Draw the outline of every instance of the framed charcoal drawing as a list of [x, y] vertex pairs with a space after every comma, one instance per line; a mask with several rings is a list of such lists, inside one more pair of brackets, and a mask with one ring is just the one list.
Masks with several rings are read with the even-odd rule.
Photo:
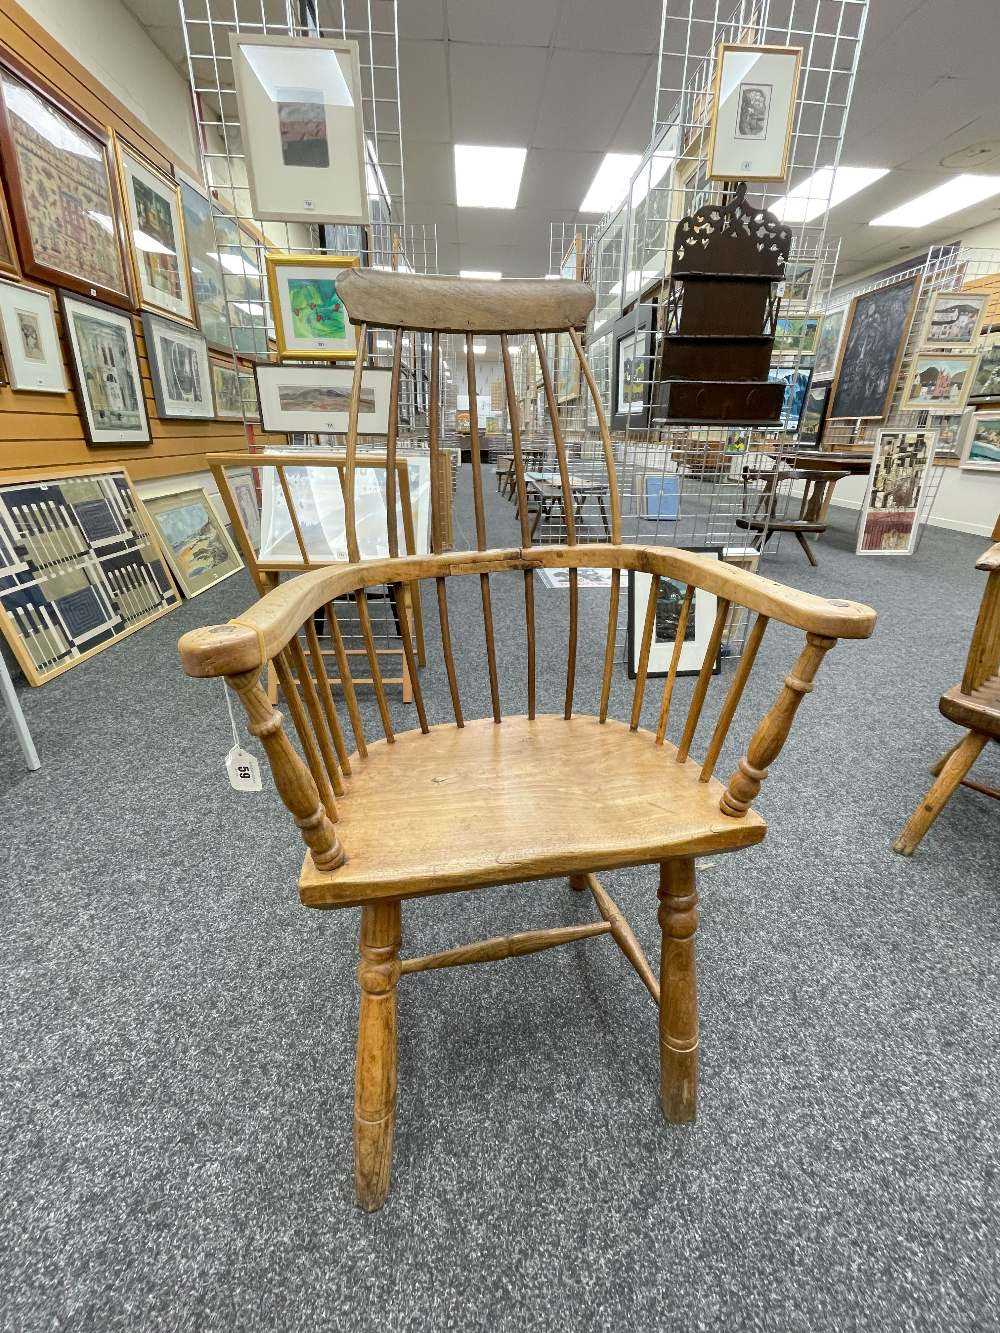
[[233, 361], [211, 355], [209, 360], [212, 390], [216, 420], [243, 420], [243, 387], [239, 370]]
[[[687, 587], [682, 581], [660, 576], [657, 594], [654, 628], [647, 674], [652, 677], [663, 677], [668, 674], [683, 619], [684, 624], [677, 669], [677, 675], [691, 675], [700, 672], [710, 640], [717, 610], [717, 596], [701, 588], [695, 589], [688, 615], [682, 616]], [[630, 569], [628, 573], [627, 627], [628, 677], [634, 680], [639, 661], [652, 575]], [[721, 559], [722, 551], [720, 547], [688, 548], [717, 560]], [[721, 653], [711, 668], [714, 675], [721, 671]]]
[[880, 288], [854, 298], [848, 316], [829, 414], [830, 419], [882, 419], [888, 409], [905, 348], [919, 289], [919, 278], [912, 278]]
[[944, 346], [969, 349], [975, 346], [983, 323], [989, 298], [985, 293], [967, 293], [947, 291], [939, 291], [934, 293], [929, 304], [922, 337], [923, 345], [934, 347]]
[[991, 340], [982, 349], [968, 396], [969, 403], [1000, 401], [1000, 341]]
[[200, 333], [184, 325], [160, 316], [144, 313], [142, 319], [147, 356], [158, 416], [162, 418], [212, 419], [215, 415], [212, 394], [211, 371], [206, 340]]
[[261, 220], [368, 224], [370, 220], [366, 180], [360, 66], [356, 41], [252, 35], [233, 31], [230, 41], [242, 139], [254, 217]]
[[38, 686], [168, 612], [181, 601], [164, 561], [148, 517], [123, 468], [91, 469], [86, 475], [14, 474], [0, 482], [0, 627], [30, 684]]
[[[255, 369], [262, 424], [266, 432], [345, 433], [348, 428], [348, 411], [354, 372], [352, 367], [281, 366], [258, 364]], [[359, 434], [385, 435], [388, 431], [391, 370], [371, 367], [363, 370], [358, 427]], [[458, 419], [462, 414], [456, 412], [456, 430], [462, 431]]]
[[212, 506], [204, 489], [200, 487], [185, 491], [149, 499], [145, 502], [178, 583], [186, 597], [192, 598], [243, 568], [243, 563], [225, 527]]
[[55, 319], [55, 299], [49, 290], [0, 280], [0, 341], [10, 386], [15, 390], [62, 394], [68, 392], [68, 388]]
[[24, 273], [46, 282], [126, 308], [131, 302], [122, 224], [108, 138], [102, 128], [19, 74], [10, 56], [5, 56], [0, 67], [0, 151]]
[[986, 410], [972, 413], [966, 426], [961, 451], [960, 467], [964, 470], [988, 471], [1000, 473], [1000, 410]]
[[820, 326], [816, 343], [813, 370], [813, 378], [821, 380], [831, 379], [835, 373], [847, 309], [845, 307], [824, 315]]
[[265, 256], [270, 303], [279, 357], [306, 360], [353, 360], [357, 353], [358, 331], [349, 318], [337, 290], [338, 278], [344, 270], [359, 267], [358, 257], [337, 255], [300, 255], [269, 252]]
[[813, 380], [808, 387], [802, 406], [798, 427], [800, 443], [811, 448], [818, 448], [822, 439], [831, 387], [830, 383], [818, 383]]
[[125, 206], [134, 281], [140, 304], [146, 308], [190, 322], [195, 320], [184, 234], [183, 211], [179, 187], [163, 173], [124, 145], [117, 136], [113, 135], [115, 154]]
[[947, 414], [962, 413], [973, 380], [977, 361], [976, 354], [922, 352], [914, 356], [910, 372], [899, 405], [899, 411], [921, 411], [929, 413]]
[[911, 432], [880, 430], [874, 450], [867, 490], [858, 531], [856, 554], [908, 555], [913, 551], [918, 533], [918, 519], [926, 491], [937, 443], [936, 431], [917, 431]]
[[802, 56], [802, 48], [721, 43], [717, 50], [713, 106], [708, 153], [708, 176], [710, 180], [777, 181], [785, 180]]
[[143, 388], [138, 361], [132, 316], [105, 304], [60, 290], [59, 300], [81, 416], [87, 441], [91, 446], [149, 444], [151, 440]]
[[627, 426], [637, 429], [648, 427], [656, 361], [656, 322], [658, 306], [637, 306], [613, 326], [612, 411], [610, 425], [615, 429], [623, 429]]

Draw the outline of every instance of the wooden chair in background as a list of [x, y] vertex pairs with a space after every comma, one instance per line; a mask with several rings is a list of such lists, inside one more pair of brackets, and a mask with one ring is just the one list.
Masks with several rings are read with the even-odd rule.
[[908, 821], [894, 845], [894, 851], [911, 856], [959, 784], [1000, 800], [1000, 790], [965, 777], [989, 741], [1000, 742], [1000, 520], [999, 516], [992, 535], [997, 543], [977, 562], [976, 568], [987, 572], [987, 580], [961, 683], [941, 696], [938, 707], [944, 716], [966, 730], [963, 738], [937, 761], [931, 770], [936, 780]]
[[[766, 469], [744, 468], [742, 475], [744, 490], [744, 514], [735, 519], [736, 527], [758, 534], [753, 540], [761, 553], [773, 534], [785, 532], [793, 534], [806, 555], [811, 565], [815, 567], [818, 563], [806, 535], [820, 536], [828, 527], [828, 510], [836, 484], [849, 475], [847, 471], [789, 468], [777, 466]], [[780, 487], [786, 483], [801, 483], [802, 490], [797, 509], [787, 507], [791, 496], [779, 496]], [[761, 491], [747, 492], [747, 482], [763, 482]], [[785, 506], [780, 513], [777, 508], [783, 501]], [[751, 508], [751, 496], [755, 502]]]
[[[311, 570], [269, 592], [235, 621], [187, 633], [180, 642], [182, 664], [192, 677], [224, 677], [246, 709], [250, 730], [264, 745], [280, 796], [296, 821], [307, 849], [298, 887], [302, 903], [321, 909], [360, 907], [360, 1010], [355, 1099], [355, 1180], [359, 1206], [376, 1210], [387, 1194], [395, 1119], [397, 983], [428, 969], [492, 961], [608, 933], [634, 967], [659, 1008], [662, 1113], [675, 1123], [695, 1117], [699, 1037], [694, 948], [696, 925], [695, 857], [759, 843], [767, 827], [751, 806], [827, 651], [841, 638], [867, 638], [876, 618], [868, 607], [806, 595], [708, 557], [668, 547], [624, 545], [610, 435], [578, 334], [595, 302], [592, 289], [572, 281], [479, 281], [405, 275], [370, 269], [349, 271], [337, 287], [364, 347], [369, 327], [394, 331], [387, 457], [391, 476], [396, 447], [395, 422], [404, 328], [432, 333], [430, 451], [438, 451], [440, 336], [464, 333], [469, 390], [476, 550], [442, 553], [440, 510], [451, 499], [433, 488], [430, 556], [400, 556], [394, 504], [388, 507], [390, 558], [359, 561], [353, 502], [362, 360], [355, 364], [347, 443], [346, 524], [350, 564]], [[399, 590], [419, 579], [433, 584], [454, 723], [429, 726], [416, 672], [412, 679], [419, 730], [397, 732], [383, 691], [376, 688], [383, 739], [369, 740], [346, 692], [356, 751], [344, 757], [343, 731], [316, 642], [315, 613], [335, 622], [338, 597], [353, 595], [364, 623], [367, 589], [385, 584]], [[594, 899], [598, 920], [486, 940], [427, 956], [400, 959], [401, 902], [419, 897], [564, 876]], [[591, 567], [640, 570], [652, 576], [630, 716], [622, 723], [608, 718], [619, 618], [619, 578], [611, 578], [599, 697], [587, 712], [577, 712], [578, 570]], [[609, 543], [578, 544], [567, 459], [542, 335], [568, 333], [596, 408], [607, 474], [611, 536]], [[532, 547], [508, 335], [528, 334], [538, 353], [563, 494], [567, 541], [559, 545]], [[520, 546], [488, 548], [476, 411], [474, 342], [499, 335], [514, 454]], [[771, 618], [805, 632], [805, 643], [726, 786], [714, 779], [714, 769]], [[569, 620], [562, 713], [536, 712], [535, 570], [554, 567], [569, 569]], [[502, 715], [490, 580], [512, 570], [523, 583], [526, 653], [524, 701], [513, 715]], [[459, 577], [478, 580], [483, 619], [464, 628], [481, 642], [492, 715], [472, 721], [464, 713], [449, 610], [448, 582]], [[603, 869], [658, 864], [662, 949], [658, 979], [627, 922], [595, 875]], [[660, 585], [667, 577], [687, 584], [670, 672], [665, 680], [655, 733], [639, 728]], [[676, 745], [665, 740], [680, 652], [698, 588], [718, 597], [713, 630]], [[731, 606], [747, 607], [756, 616], [700, 764], [690, 756]], [[272, 661], [303, 752], [295, 750], [259, 679]], [[404, 641], [410, 635], [401, 597]]]

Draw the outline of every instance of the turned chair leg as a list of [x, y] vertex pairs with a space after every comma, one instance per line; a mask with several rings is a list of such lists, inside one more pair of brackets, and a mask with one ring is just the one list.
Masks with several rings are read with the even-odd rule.
[[983, 749], [988, 739], [985, 734], [970, 731], [965, 737], [947, 756], [932, 787], [913, 813], [893, 846], [893, 850], [902, 855], [911, 855]]
[[358, 1205], [366, 1211], [375, 1211], [383, 1205], [389, 1186], [395, 1116], [397, 1047], [396, 1038], [396, 988], [400, 972], [398, 953], [401, 940], [399, 900], [364, 905], [361, 910], [361, 959], [358, 969], [361, 997], [356, 1073], [354, 1136], [356, 1193]]
[[947, 762], [963, 742], [959, 740], [940, 757], [929, 769], [931, 776], [936, 777], [940, 774]]
[[666, 1119], [674, 1123], [695, 1121], [697, 1108], [698, 1061], [698, 1014], [694, 938], [698, 923], [697, 902], [693, 858], [678, 858], [661, 863], [659, 891], [660, 906], [658, 917], [662, 935], [659, 1018], [661, 1083], [660, 1092], [661, 1106]]

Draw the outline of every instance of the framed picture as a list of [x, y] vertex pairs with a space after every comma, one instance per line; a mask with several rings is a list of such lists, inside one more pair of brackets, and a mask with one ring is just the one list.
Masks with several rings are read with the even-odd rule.
[[160, 316], [144, 313], [142, 320], [147, 355], [158, 416], [164, 418], [212, 419], [214, 415], [210, 366], [206, 340], [200, 333], [186, 326]]
[[962, 447], [960, 465], [962, 469], [983, 471], [1000, 472], [1000, 410], [985, 410], [971, 414], [966, 430]]
[[[261, 365], [255, 367], [262, 423], [265, 430], [278, 432], [345, 433], [348, 428], [350, 398], [354, 373], [353, 368]], [[363, 371], [358, 423], [359, 434], [385, 435], [388, 430], [391, 370], [371, 367]]]
[[914, 550], [917, 534], [917, 522], [937, 444], [936, 431], [909, 432], [880, 430], [875, 446], [862, 513], [856, 550], [858, 554], [908, 555]]
[[560, 261], [559, 274], [561, 278], [578, 281], [583, 281], [584, 263], [584, 238], [581, 232], [574, 232], [573, 240]]
[[903, 282], [891, 284], [856, 297], [850, 305], [829, 415], [829, 419], [882, 419], [889, 405], [902, 359], [919, 289], [919, 278], [913, 277]]
[[182, 202], [178, 186], [165, 175], [123, 145], [115, 135], [114, 142], [120, 180], [125, 203], [134, 279], [141, 306], [193, 322], [194, 312], [184, 235]]
[[198, 488], [146, 500], [146, 509], [152, 519], [178, 583], [186, 598], [194, 597], [243, 568], [243, 563], [225, 527], [217, 515], [203, 488]]
[[814, 378], [808, 388], [803, 402], [798, 426], [800, 443], [816, 448], [821, 443], [831, 388], [829, 383], [817, 383]]
[[227, 303], [225, 277], [213, 215], [214, 204], [199, 187], [182, 177], [179, 182], [190, 282], [197, 323], [211, 348], [228, 352], [233, 346]]
[[0, 153], [24, 272], [52, 284], [120, 306], [129, 307], [131, 300], [127, 275], [123, 232], [107, 137], [102, 129], [13, 71], [5, 61], [0, 67]]
[[[677, 638], [681, 612], [687, 589], [683, 581], [661, 576], [658, 588], [653, 638], [651, 644], [647, 674], [652, 677], [667, 676]], [[677, 675], [691, 675], [701, 671], [717, 612], [717, 595], [696, 587], [685, 627]], [[642, 638], [652, 575], [630, 569], [628, 573], [628, 677], [634, 680], [641, 653]], [[692, 548], [717, 560], [721, 558], [721, 548]], [[718, 674], [721, 668], [721, 654], [712, 666], [713, 674]]]
[[938, 291], [931, 298], [923, 331], [922, 343], [931, 346], [952, 346], [970, 348], [976, 344], [981, 329], [989, 297], [984, 293], [970, 293]]
[[88, 444], [93, 446], [110, 445], [149, 444], [151, 440], [141, 377], [138, 362], [132, 316], [96, 301], [61, 291], [59, 297], [64, 329], [69, 349], [80, 413]]
[[243, 420], [243, 388], [239, 371], [234, 363], [217, 357], [209, 357], [212, 391], [215, 407], [215, 418], [222, 420]]
[[789, 355], [810, 356], [816, 350], [819, 332], [820, 318], [815, 315], [787, 315], [778, 317], [772, 351], [777, 355]]
[[721, 43], [717, 50], [713, 107], [708, 155], [710, 180], [781, 181], [785, 179], [802, 55], [802, 48]]
[[265, 259], [272, 314], [279, 356], [306, 360], [311, 359], [329, 360], [354, 359], [357, 353], [358, 331], [350, 320], [337, 291], [338, 276], [342, 270], [359, 267], [358, 257], [331, 255], [297, 255], [268, 252]]
[[260, 408], [255, 377], [252, 371], [246, 371], [240, 370], [239, 375], [243, 405], [243, 417], [246, 422], [259, 423], [261, 419]]
[[611, 424], [614, 429], [624, 429], [628, 424], [637, 429], [648, 427], [656, 359], [656, 306], [638, 306], [628, 315], [619, 320], [613, 328], [614, 340], [612, 400], [613, 407]]
[[267, 251], [266, 242], [220, 209], [215, 211], [214, 224], [219, 236], [219, 252], [224, 271], [224, 287], [234, 349], [242, 356], [265, 359], [270, 355], [269, 337], [273, 332], [265, 302], [266, 282], [263, 258]]
[[232, 32], [230, 40], [241, 131], [254, 217], [261, 220], [369, 224], [362, 118], [362, 88], [357, 44], [353, 41], [279, 36], [251, 36], [244, 32]]
[[845, 306], [839, 310], [827, 313], [823, 316], [816, 341], [813, 374], [815, 379], [832, 379], [836, 369], [847, 309]]
[[55, 318], [55, 303], [52, 294], [46, 290], [0, 280], [0, 340], [10, 385], [15, 390], [63, 394], [68, 390]]
[[982, 348], [968, 396], [968, 402], [987, 402], [1000, 399], [1000, 341], [989, 343]]
[[17, 253], [6, 200], [3, 190], [0, 187], [0, 272], [4, 272], [19, 276], [20, 272], [17, 261]]
[[7, 475], [0, 487], [0, 628], [31, 685], [39, 685], [157, 619], [179, 603], [179, 595], [165, 564], [148, 516], [138, 500], [127, 473], [121, 467], [88, 471], [86, 475]]
[[786, 431], [795, 432], [799, 427], [802, 413], [812, 378], [812, 369], [771, 367], [768, 374], [769, 381], [784, 384], [785, 388], [781, 411], [781, 425]]
[[899, 411], [924, 411], [930, 413], [960, 413], [964, 407], [974, 376], [977, 360], [975, 354], [923, 353], [915, 355], [899, 406]]
[[225, 474], [232, 497], [254, 552], [259, 552], [261, 537], [261, 510], [253, 473], [250, 469], [243, 471], [231, 471], [227, 469]]

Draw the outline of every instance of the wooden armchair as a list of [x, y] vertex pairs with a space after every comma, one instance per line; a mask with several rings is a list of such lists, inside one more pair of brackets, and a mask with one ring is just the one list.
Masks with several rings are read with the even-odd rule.
[[[389, 559], [359, 562], [352, 504], [362, 363], [355, 364], [347, 447], [347, 541], [352, 563], [313, 569], [270, 591], [236, 621], [187, 633], [179, 643], [183, 666], [192, 677], [223, 676], [235, 692], [266, 751], [278, 790], [308, 846], [298, 886], [301, 902], [315, 908], [361, 907], [359, 980], [361, 989], [355, 1104], [355, 1177], [359, 1204], [370, 1211], [382, 1206], [389, 1184], [396, 1087], [396, 992], [399, 979], [425, 970], [510, 957], [609, 933], [659, 1005], [662, 1109], [671, 1122], [695, 1117], [698, 1047], [694, 946], [696, 925], [695, 857], [756, 844], [765, 836], [765, 821], [750, 808], [826, 653], [838, 637], [864, 638], [876, 621], [869, 608], [805, 594], [682, 549], [620, 545], [620, 514], [609, 433], [578, 335], [595, 299], [583, 283], [541, 281], [479, 282], [351, 270], [338, 289], [364, 344], [369, 326], [395, 331], [387, 476], [394, 477], [396, 403], [404, 326], [432, 332], [430, 450], [437, 452], [439, 339], [443, 332], [465, 333], [477, 550], [442, 553], [439, 516], [447, 497], [434, 490], [431, 555], [399, 556], [394, 496], [388, 497]], [[316, 636], [315, 615], [324, 615], [336, 642], [336, 598], [356, 597], [362, 631], [367, 623], [366, 588], [386, 584], [397, 591], [405, 647], [410, 641], [400, 589], [415, 579], [434, 583], [454, 724], [428, 726], [418, 674], [410, 663], [419, 730], [396, 731], [372, 652], [370, 663], [384, 738], [365, 737], [347, 663], [343, 666], [344, 699], [357, 747], [350, 756]], [[539, 548], [530, 545], [521, 440], [515, 423], [513, 435], [521, 546], [488, 550], [476, 413], [473, 341], [499, 334], [511, 422], [517, 423], [508, 333], [532, 334], [539, 355], [565, 504], [567, 543]], [[402, 900], [556, 876], [593, 895], [599, 920], [589, 923], [467, 944], [436, 955], [399, 959]], [[608, 719], [618, 624], [619, 579], [612, 578], [599, 698], [584, 713], [575, 711], [578, 637], [578, 570], [582, 567], [641, 570], [652, 576], [632, 707], [624, 723]], [[597, 410], [609, 488], [611, 541], [577, 545], [566, 455], [542, 333], [568, 332]], [[803, 648], [726, 787], [712, 777], [715, 765], [771, 617], [806, 632]], [[537, 714], [534, 571], [545, 566], [570, 570], [564, 706], [561, 715]], [[502, 716], [490, 579], [509, 570], [522, 575], [526, 632], [525, 705], [515, 716]], [[483, 621], [467, 628], [482, 644], [492, 703], [491, 716], [473, 721], [464, 715], [449, 612], [449, 582], [460, 577], [479, 580]], [[662, 952], [658, 979], [621, 912], [594, 875], [602, 869], [658, 863]], [[639, 729], [660, 579], [679, 579], [687, 585], [671, 670], [664, 683], [656, 734]], [[696, 588], [718, 597], [713, 633], [677, 745], [665, 741], [680, 648]], [[730, 606], [736, 602], [757, 615], [700, 765], [690, 755]], [[303, 752], [296, 751], [259, 678], [271, 661]]]
[[962, 681], [939, 698], [939, 709], [944, 716], [965, 730], [965, 735], [935, 763], [931, 770], [936, 780], [910, 818], [893, 846], [901, 855], [911, 855], [960, 784], [1000, 800], [1000, 790], [965, 777], [989, 741], [1000, 742], [1000, 520], [999, 516], [993, 534], [997, 542], [975, 565], [987, 573], [987, 582], [970, 646]]

